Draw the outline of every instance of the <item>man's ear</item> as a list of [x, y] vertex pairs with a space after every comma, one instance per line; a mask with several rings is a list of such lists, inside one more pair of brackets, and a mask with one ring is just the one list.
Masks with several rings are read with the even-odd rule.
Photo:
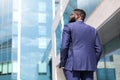
[[79, 14], [79, 19], [82, 20], [82, 18]]
[[80, 17], [80, 15], [76, 15], [76, 19], [79, 19]]

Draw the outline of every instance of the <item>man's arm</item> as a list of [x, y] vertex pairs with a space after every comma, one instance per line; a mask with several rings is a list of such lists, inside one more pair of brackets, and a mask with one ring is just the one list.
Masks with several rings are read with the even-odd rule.
[[60, 52], [60, 67], [64, 67], [68, 56], [68, 52], [70, 41], [70, 30], [68, 26], [66, 25], [65, 24], [62, 35], [62, 40]]
[[96, 31], [96, 38], [95, 43], [95, 47], [97, 58], [97, 64], [99, 60], [102, 53], [102, 46], [100, 42], [100, 40], [98, 36], [98, 33]]

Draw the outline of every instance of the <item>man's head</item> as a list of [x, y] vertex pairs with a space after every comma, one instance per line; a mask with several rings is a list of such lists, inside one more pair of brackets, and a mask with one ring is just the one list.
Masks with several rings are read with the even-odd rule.
[[86, 14], [84, 10], [80, 9], [74, 9], [71, 15], [70, 16], [69, 22], [74, 22], [78, 20], [80, 20], [84, 21], [84, 20], [86, 16]]

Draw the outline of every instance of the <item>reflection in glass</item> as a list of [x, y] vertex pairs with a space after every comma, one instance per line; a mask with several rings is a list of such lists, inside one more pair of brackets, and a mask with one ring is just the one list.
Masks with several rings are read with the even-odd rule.
[[41, 37], [40, 39], [39, 37], [39, 48], [47, 48], [48, 43], [50, 40], [49, 39], [45, 37]]
[[38, 29], [39, 35], [42, 36], [46, 36], [47, 34], [47, 30], [46, 26], [42, 26], [40, 25]]
[[12, 48], [17, 48], [18, 40], [18, 39], [15, 35], [12, 40]]
[[38, 16], [38, 22], [41, 23], [46, 23], [46, 19], [47, 17], [45, 13], [39, 13]]
[[38, 65], [38, 73], [41, 74], [47, 73], [47, 63], [45, 62], [39, 62]]
[[18, 11], [13, 11], [13, 22], [18, 22]]
[[7, 74], [8, 72], [8, 67], [7, 69], [8, 65], [7, 63], [3, 63], [2, 70], [2, 74]]
[[12, 33], [13, 35], [17, 35], [18, 33], [18, 23], [13, 23], [12, 26]]
[[98, 71], [97, 75], [98, 73], [97, 77], [98, 75], [98, 80], [116, 80], [115, 77], [115, 69], [111, 68], [106, 69], [104, 68], [99, 68]]
[[18, 10], [19, 3], [18, 0], [14, 0], [12, 1], [13, 3], [13, 10]]
[[45, 12], [47, 9], [46, 3], [44, 2], [39, 2], [38, 6], [39, 4], [39, 11], [41, 12]]
[[0, 74], [2, 71], [2, 63], [0, 63]]
[[61, 21], [60, 21], [56, 30], [56, 53], [59, 54], [60, 53], [61, 41], [61, 30], [62, 26]]
[[113, 39], [107, 43], [103, 45], [103, 53], [100, 61], [98, 65], [97, 76], [98, 80], [119, 80], [120, 78], [118, 75], [119, 75], [120, 67], [119, 68], [120, 64], [119, 62], [120, 60], [120, 40], [119, 36]]

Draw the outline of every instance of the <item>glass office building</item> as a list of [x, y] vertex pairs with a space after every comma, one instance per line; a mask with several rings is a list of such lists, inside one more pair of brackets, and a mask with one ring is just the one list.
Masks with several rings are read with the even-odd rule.
[[119, 69], [120, 63], [119, 64], [120, 56], [120, 26], [119, 28], [120, 22], [120, 1], [118, 0], [108, 1], [110, 0], [0, 0], [0, 80], [65, 80], [62, 72], [63, 71], [58, 68], [59, 64], [60, 53], [61, 37], [63, 26], [68, 23], [69, 17], [73, 9], [77, 8], [81, 8], [85, 10], [87, 14], [85, 21], [87, 23], [91, 25], [97, 29], [103, 46], [103, 52], [100, 60], [98, 65], [98, 69], [95, 74], [95, 80], [119, 80], [120, 78], [120, 67]]
[[14, 44], [18, 42], [16, 40], [17, 36], [17, 34], [18, 33], [14, 32], [11, 31], [15, 31], [13, 27], [13, 26], [18, 23], [15, 20], [15, 18], [13, 14], [14, 14], [14, 8], [15, 8], [12, 3], [12, 0], [0, 0], [0, 80], [16, 80], [17, 76], [17, 44]]
[[21, 60], [21, 66], [20, 64], [21, 72], [21, 80], [49, 80], [51, 79], [51, 75], [50, 66], [51, 65], [50, 61], [49, 61], [47, 56], [51, 48], [51, 27], [53, 18], [52, 15], [52, 0], [47, 1], [45, 0], [22, 0], [22, 5], [21, 3], [22, 8], [21, 21]]
[[51, 48], [51, 27], [53, 19], [52, 4], [52, 0], [47, 1], [45, 0], [0, 0], [0, 80], [51, 80], [51, 60], [47, 57], [50, 52]]

